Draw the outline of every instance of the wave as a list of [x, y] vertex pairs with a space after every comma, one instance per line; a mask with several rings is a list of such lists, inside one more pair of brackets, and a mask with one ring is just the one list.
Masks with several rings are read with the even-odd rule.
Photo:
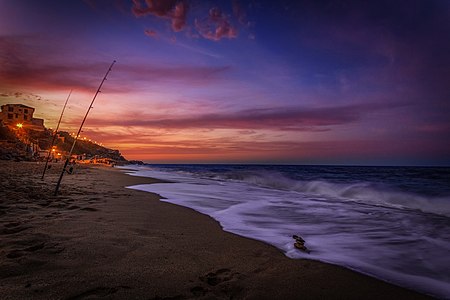
[[[450, 196], [441, 196], [423, 195], [409, 191], [402, 190], [394, 185], [388, 186], [387, 184], [374, 181], [358, 181], [356, 176], [344, 172], [339, 174], [339, 178], [340, 182], [333, 182], [329, 180], [317, 179], [312, 179], [302, 180], [303, 174], [291, 174], [275, 170], [259, 169], [248, 170], [240, 169], [228, 169], [223, 167], [219, 170], [215, 169], [190, 168], [181, 170], [173, 170], [170, 172], [163, 168], [161, 169], [148, 166], [135, 169], [142, 172], [149, 171], [159, 177], [173, 182], [182, 181], [185, 177], [196, 178], [202, 178], [222, 182], [239, 182], [265, 188], [299, 193], [310, 198], [321, 199], [325, 199], [328, 201], [350, 201], [365, 205], [379, 206], [398, 209], [409, 210], [416, 210], [425, 213], [430, 213], [443, 216], [450, 217]], [[287, 174], [297, 178], [292, 178], [285, 175]], [[399, 180], [407, 183], [407, 179]]]
[[[309, 258], [344, 266], [402, 286], [440, 297], [446, 298], [450, 290], [449, 280], [450, 275], [445, 267], [449, 265], [448, 253], [450, 248], [449, 218], [440, 216], [449, 212], [449, 198], [427, 197], [400, 190], [394, 190], [395, 185], [388, 186], [385, 181], [357, 181], [358, 175], [340, 173], [336, 181], [308, 177], [298, 173], [278, 172], [271, 170], [214, 170], [197, 167], [171, 170], [167, 172], [162, 169], [141, 169], [131, 175], [159, 178], [173, 183], [166, 183], [134, 186], [130, 188], [156, 193], [164, 197], [163, 201], [192, 208], [217, 220], [225, 231], [265, 242], [278, 248], [291, 258]], [[292, 234], [300, 234], [306, 241], [311, 253], [305, 254], [295, 249], [292, 240]], [[418, 210], [434, 213], [418, 213]], [[436, 204], [442, 202], [442, 207]]]
[[291, 179], [279, 172], [269, 171], [260, 171], [256, 172], [231, 172], [224, 174], [210, 176], [210, 179], [230, 181], [238, 181], [261, 187], [302, 193], [312, 197], [326, 198], [328, 200], [351, 201], [363, 204], [373, 205], [401, 209], [407, 209], [418, 210], [427, 213], [431, 213], [450, 217], [450, 197], [437, 197], [429, 196], [427, 197], [409, 192], [399, 191], [384, 185], [370, 182], [336, 183], [323, 180], [313, 180], [307, 181]]

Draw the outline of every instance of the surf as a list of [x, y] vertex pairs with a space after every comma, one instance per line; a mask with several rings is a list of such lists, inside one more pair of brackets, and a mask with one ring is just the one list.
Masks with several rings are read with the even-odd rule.
[[[350, 178], [348, 174], [333, 182], [316, 176], [287, 176], [270, 168], [260, 173], [232, 167], [217, 169], [205, 166], [185, 169], [143, 168], [131, 173], [132, 175], [153, 177], [166, 180], [173, 183], [132, 186], [131, 188], [156, 193], [162, 196], [164, 201], [192, 208], [217, 220], [224, 230], [246, 237], [263, 241], [278, 248], [291, 258], [309, 258], [339, 265], [406, 287], [440, 297], [450, 295], [450, 272], [446, 269], [450, 264], [450, 242], [450, 219], [448, 215], [448, 198], [444, 196], [427, 196], [414, 192], [402, 191], [377, 180], [363, 181]], [[299, 234], [305, 241], [310, 253], [303, 253], [294, 247], [293, 234]]]

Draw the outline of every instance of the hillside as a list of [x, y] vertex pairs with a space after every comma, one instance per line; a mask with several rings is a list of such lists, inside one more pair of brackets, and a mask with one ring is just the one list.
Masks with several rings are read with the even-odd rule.
[[[77, 140], [73, 153], [74, 154], [80, 155], [84, 154], [88, 157], [92, 157], [96, 156], [100, 157], [113, 159], [119, 161], [127, 161], [121, 154], [119, 150], [115, 150], [104, 147], [89, 141], [81, 140]], [[63, 143], [60, 139], [56, 145], [62, 151], [69, 152], [72, 146], [74, 139], [68, 132], [60, 131], [59, 136], [65, 138]]]
[[[38, 131], [24, 129], [18, 130], [12, 130], [7, 127], [0, 127], [0, 159], [7, 160], [34, 160], [39, 159], [37, 156], [37, 144], [41, 150], [47, 150], [50, 148], [52, 139], [52, 130]], [[84, 155], [88, 158], [94, 157], [94, 156], [113, 159], [120, 162], [128, 162], [121, 154], [119, 150], [113, 150], [85, 140], [78, 140], [74, 149], [73, 154]], [[56, 148], [60, 152], [69, 152], [72, 146], [74, 139], [68, 132], [60, 131], [59, 133], [59, 137], [55, 143]]]

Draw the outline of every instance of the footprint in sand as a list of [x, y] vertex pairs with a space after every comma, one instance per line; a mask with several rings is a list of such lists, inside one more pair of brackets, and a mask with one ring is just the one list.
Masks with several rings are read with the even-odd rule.
[[21, 257], [25, 254], [23, 251], [19, 250], [13, 250], [9, 252], [6, 256], [8, 258], [13, 259]]
[[34, 252], [40, 250], [44, 248], [45, 244], [44, 242], [40, 243], [39, 243], [31, 246], [24, 249], [22, 250], [29, 252]]
[[208, 287], [204, 288], [200, 286], [193, 287], [190, 291], [194, 297], [208, 297], [212, 299], [230, 299], [239, 298], [239, 295], [242, 295], [243, 290], [242, 286], [237, 282], [244, 277], [239, 272], [233, 272], [229, 269], [224, 268], [218, 270], [214, 272], [211, 272], [203, 276], [199, 277], [200, 280], [208, 285]]
[[27, 229], [31, 228], [31, 226], [24, 225], [20, 224], [16, 226], [12, 226], [12, 225], [8, 227], [11, 223], [9, 224], [4, 225], [5, 228], [0, 233], [1, 234], [5, 235], [18, 233]]
[[215, 272], [211, 272], [204, 276], [200, 277], [200, 280], [206, 283], [211, 286], [215, 286], [224, 282], [230, 281], [233, 280], [237, 280], [240, 274], [236, 272], [234, 273], [233, 274], [231, 270], [223, 268], [225, 269], [220, 269]]
[[85, 208], [81, 208], [81, 210], [88, 211], [98, 211], [98, 209], [90, 207], [83, 207]]
[[54, 255], [59, 253], [65, 250], [65, 247], [56, 242], [50, 241], [50, 236], [43, 234], [35, 234], [35, 235], [22, 238], [23, 239], [14, 240], [11, 248], [6, 257], [12, 259], [20, 258], [25, 257], [32, 257], [36, 258], [38, 256], [30, 256], [34, 253], [39, 253], [39, 255]]
[[47, 243], [43, 249], [44, 252], [47, 253], [52, 254], [56, 254], [60, 253], [65, 250], [65, 247], [61, 245], [58, 243]]
[[94, 288], [77, 295], [67, 298], [67, 300], [74, 300], [91, 299], [104, 298], [108, 298], [110, 297], [121, 289], [131, 289], [131, 287], [127, 286], [119, 286], [117, 287], [100, 287]]
[[43, 201], [37, 204], [42, 207], [46, 207], [50, 205], [51, 203], [52, 205], [52, 201]]
[[209, 292], [209, 290], [205, 289], [204, 288], [200, 286], [195, 286], [197, 287], [194, 287], [190, 290], [192, 294], [196, 297], [202, 297], [208, 294]]
[[8, 228], [15, 227], [16, 227], [22, 224], [21, 222], [11, 222], [4, 225], [4, 226]]
[[69, 206], [67, 209], [69, 210], [73, 210], [81, 208], [80, 207], [75, 205], [71, 205], [73, 206]]
[[15, 249], [9, 252], [6, 256], [8, 258], [13, 259], [21, 257], [27, 254], [25, 253], [28, 252], [34, 252], [43, 248], [44, 246], [44, 244], [39, 244], [23, 249]]

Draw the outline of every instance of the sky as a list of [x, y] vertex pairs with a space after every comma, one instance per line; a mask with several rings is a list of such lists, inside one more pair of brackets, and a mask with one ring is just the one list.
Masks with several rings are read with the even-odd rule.
[[350, 0], [249, 1], [239, 0], [71, 0], [0, 0], [0, 104], [21, 103], [36, 108], [35, 117], [44, 118], [46, 127], [55, 128], [68, 93], [73, 90], [59, 129], [75, 133], [102, 79], [113, 60], [117, 61], [97, 97], [81, 134], [122, 152], [125, 157], [153, 163], [238, 163], [450, 166], [450, 0], [380, 0], [376, 1]]

